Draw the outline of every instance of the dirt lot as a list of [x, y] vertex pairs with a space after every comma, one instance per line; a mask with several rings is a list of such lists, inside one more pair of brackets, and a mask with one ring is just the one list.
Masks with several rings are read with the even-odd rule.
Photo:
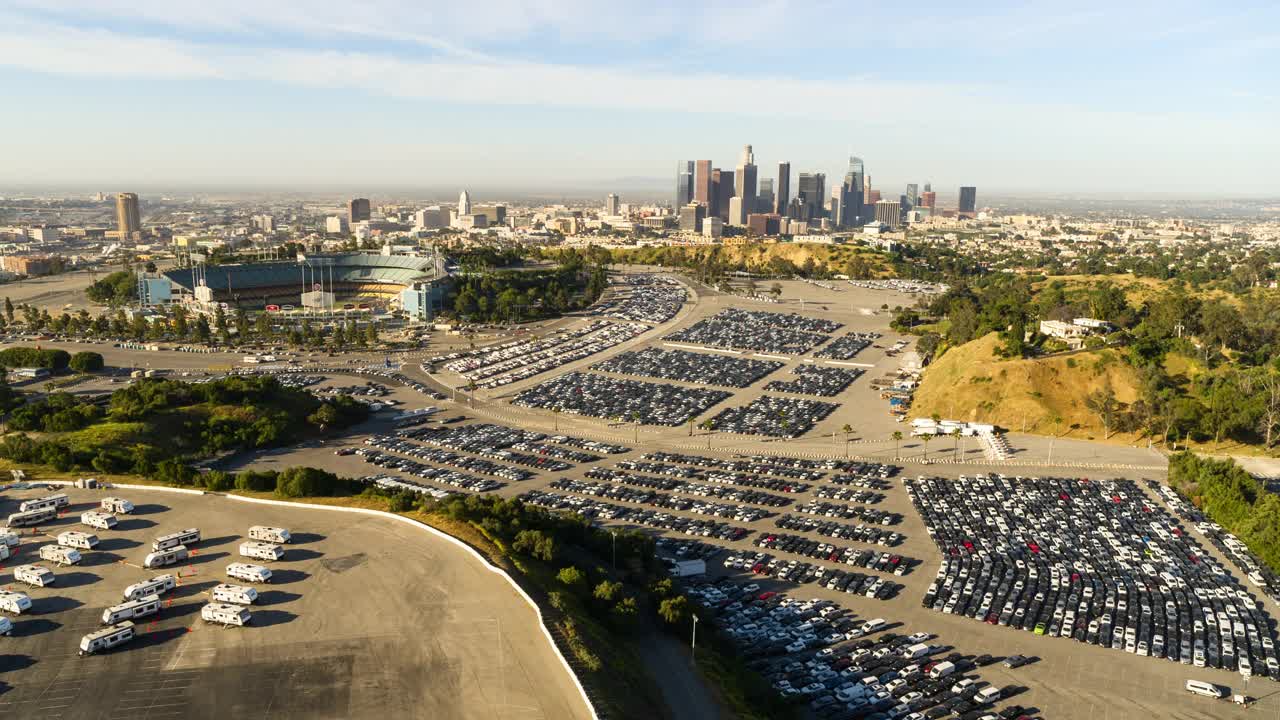
[[[312, 508], [253, 505], [214, 496], [189, 496], [157, 491], [114, 491], [139, 506], [113, 531], [95, 531], [103, 541], [79, 566], [56, 569], [57, 583], [46, 589], [13, 585], [9, 560], [0, 582], [32, 596], [33, 610], [14, 618], [14, 636], [0, 639], [0, 717], [25, 718], [446, 718], [587, 718], [589, 713], [540, 630], [534, 613], [505, 581], [453, 545], [403, 523]], [[155, 535], [198, 526], [204, 537], [192, 562], [169, 570], [181, 574], [181, 584], [159, 616], [139, 621], [140, 638], [112, 652], [82, 659], [75, 654], [81, 636], [98, 628], [102, 609], [120, 602], [124, 586], [165, 572], [139, 567]], [[225, 580], [224, 571], [252, 523], [288, 527], [296, 537], [282, 560], [272, 564], [273, 582], [263, 587], [249, 627], [225, 629], [202, 622], [199, 613], [210, 587]], [[54, 534], [78, 526], [79, 513], [96, 505], [103, 492], [71, 490], [73, 506], [66, 516], [41, 531]], [[15, 561], [35, 562], [37, 547], [51, 538], [26, 532]], [[0, 512], [13, 512], [17, 501], [44, 493], [13, 490], [0, 501]]]

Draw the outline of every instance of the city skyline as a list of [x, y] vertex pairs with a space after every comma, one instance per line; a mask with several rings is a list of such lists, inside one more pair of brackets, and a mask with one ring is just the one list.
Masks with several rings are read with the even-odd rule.
[[[1270, 171], [1280, 159], [1280, 101], [1266, 93], [1265, 58], [1276, 37], [1254, 28], [1274, 27], [1280, 10], [1262, 5], [1217, 12], [1192, 5], [1117, 8], [1099, 3], [956, 9], [924, 3], [907, 18], [888, 17], [889, 8], [800, 7], [780, 0], [699, 7], [686, 19], [679, 4], [591, 6], [591, 13], [571, 1], [551, 8], [509, 1], [457, 8], [442, 4], [422, 8], [396, 0], [371, 4], [357, 19], [340, 3], [222, 4], [215, 13], [194, 2], [19, 2], [0, 11], [0, 77], [12, 103], [29, 108], [68, 107], [33, 123], [31, 113], [9, 113], [0, 126], [16, 143], [0, 176], [3, 186], [76, 183], [144, 187], [146, 183], [319, 187], [456, 185], [573, 188], [630, 178], [669, 186], [669, 158], [708, 157], [730, 170], [744, 142], [753, 142], [758, 168], [784, 161], [838, 180], [851, 153], [877, 168], [876, 186], [894, 188], [929, 177], [942, 193], [967, 183], [998, 192], [1147, 192], [1263, 195], [1280, 191]], [[849, 43], [859, 52], [856, 74], [831, 61]], [[746, 75], [726, 59], [741, 52], [768, 71]], [[789, 100], [771, 103], [757, 91], [762, 84]], [[802, 46], [815, 62], [795, 63], [793, 49]]]

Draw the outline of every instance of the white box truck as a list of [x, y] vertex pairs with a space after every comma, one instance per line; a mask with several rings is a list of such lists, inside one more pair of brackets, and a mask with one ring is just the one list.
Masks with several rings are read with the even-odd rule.
[[703, 575], [706, 573], [706, 565], [705, 560], [699, 559], [674, 560], [669, 565], [673, 576], [679, 578]]
[[277, 544], [288, 544], [291, 539], [291, 534], [287, 529], [283, 528], [264, 526], [253, 526], [249, 528], [248, 535], [251, 540]]
[[80, 519], [82, 524], [94, 528], [102, 530], [109, 530], [115, 527], [117, 523], [115, 516], [109, 513], [97, 511], [87, 511], [82, 513]]
[[102, 612], [102, 625], [113, 625], [125, 620], [144, 617], [158, 613], [162, 606], [162, 601], [158, 595], [151, 595], [139, 599], [127, 601], [121, 604], [110, 607]]
[[51, 507], [47, 507], [33, 510], [21, 511], [9, 515], [7, 522], [8, 527], [30, 527], [37, 526], [56, 519], [57, 517], [57, 510]]
[[79, 655], [83, 656], [110, 649], [126, 643], [135, 638], [134, 624], [128, 620], [118, 624], [86, 635], [82, 638], [79, 649]]
[[38, 565], [30, 564], [18, 566], [13, 568], [13, 572], [14, 580], [34, 587], [46, 587], [52, 585], [57, 580], [54, 574], [50, 569]]
[[239, 547], [239, 554], [244, 557], [267, 561], [273, 561], [281, 559], [284, 555], [284, 551], [280, 546], [268, 543], [256, 542], [243, 542]]
[[158, 537], [152, 544], [153, 551], [160, 551], [165, 550], [179, 546], [190, 546], [200, 541], [201, 538], [199, 529], [192, 528]]
[[98, 544], [99, 540], [97, 536], [92, 534], [78, 531], [66, 531], [57, 535], [57, 540], [58, 544], [65, 547], [81, 549], [93, 549]]
[[68, 495], [63, 494], [55, 494], [40, 498], [28, 500], [21, 502], [18, 509], [23, 512], [41, 509], [50, 508], [57, 510], [63, 508], [68, 507], [70, 503]]
[[124, 590], [123, 597], [127, 600], [135, 600], [151, 595], [162, 595], [176, 587], [176, 577], [171, 574], [164, 574], [129, 586]]
[[258, 565], [243, 563], [230, 563], [226, 569], [226, 573], [229, 577], [253, 583], [270, 583], [271, 572], [268, 568]]
[[209, 603], [202, 608], [201, 615], [203, 621], [231, 626], [245, 626], [251, 621], [251, 613], [245, 608], [238, 605], [218, 603]]
[[242, 605], [252, 605], [258, 597], [258, 593], [255, 588], [227, 583], [221, 583], [212, 588], [211, 595], [214, 602]]
[[28, 595], [24, 593], [4, 590], [0, 590], [0, 611], [16, 614], [21, 614], [32, 607], [32, 603]]
[[105, 511], [116, 514], [129, 514], [133, 512], [134, 506], [129, 500], [115, 497], [106, 497], [101, 500], [100, 507]]
[[178, 546], [150, 553], [144, 559], [144, 568], [149, 569], [170, 566], [185, 560], [189, 558], [189, 551], [183, 544]]
[[76, 549], [54, 544], [47, 544], [41, 546], [38, 551], [39, 557], [43, 560], [63, 566], [75, 565], [82, 561], [82, 557]]

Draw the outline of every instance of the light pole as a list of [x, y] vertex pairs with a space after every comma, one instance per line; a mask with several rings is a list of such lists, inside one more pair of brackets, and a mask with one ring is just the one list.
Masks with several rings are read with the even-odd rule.
[[693, 621], [691, 643], [691, 654], [696, 664], [696, 631], [698, 619], [698, 615], [694, 614], [692, 616]]
[[610, 529], [610, 533], [612, 540], [612, 566], [614, 571], [616, 572], [616, 531]]

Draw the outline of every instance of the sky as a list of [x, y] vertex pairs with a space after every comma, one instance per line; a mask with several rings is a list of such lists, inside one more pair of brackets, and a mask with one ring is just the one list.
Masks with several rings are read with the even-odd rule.
[[1170, 0], [873, 3], [860, 1], [736, 0], [613, 2], [606, 0], [362, 0], [0, 0], [1, 185], [99, 185], [106, 192], [137, 186], [224, 186], [353, 189], [364, 187], [470, 187], [475, 195], [500, 188], [617, 190], [673, 184], [677, 160], [706, 158], [727, 169], [736, 165], [744, 144], [753, 144], [761, 178], [775, 176], [777, 161], [791, 161], [792, 170], [842, 175], [850, 153], [863, 158], [875, 188], [930, 181], [941, 195], [962, 184], [1006, 192], [1167, 192], [1211, 196], [1280, 194], [1280, 4]]

